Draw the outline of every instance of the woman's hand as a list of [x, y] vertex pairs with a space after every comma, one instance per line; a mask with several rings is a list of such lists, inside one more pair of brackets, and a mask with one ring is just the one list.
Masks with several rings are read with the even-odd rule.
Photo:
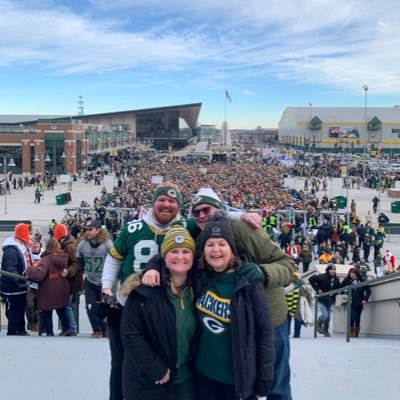
[[160, 274], [158, 271], [154, 270], [148, 270], [143, 276], [141, 281], [143, 285], [152, 287], [156, 286], [160, 286]]
[[160, 385], [164, 384], [168, 382], [170, 378], [170, 371], [168, 368], [167, 372], [164, 377], [160, 380], [155, 382], [156, 385]]
[[64, 278], [68, 276], [68, 271], [69, 270], [65, 269], [63, 270], [61, 275], [63, 276], [61, 277], [65, 277]]

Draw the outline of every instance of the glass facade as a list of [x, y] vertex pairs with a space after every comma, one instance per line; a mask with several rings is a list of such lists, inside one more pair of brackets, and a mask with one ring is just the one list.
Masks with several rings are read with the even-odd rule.
[[[30, 173], [33, 174], [35, 173], [35, 168], [36, 162], [34, 161], [35, 155], [36, 157], [35, 150], [34, 146], [30, 146]], [[39, 157], [40, 159], [40, 156]]]
[[122, 145], [124, 142], [124, 138], [127, 139], [128, 137], [127, 130], [129, 129], [129, 125], [123, 125], [119, 124], [117, 125], [110, 125], [104, 128], [100, 131], [95, 127], [90, 127], [85, 130], [85, 135], [89, 142], [89, 150], [96, 150], [99, 143], [101, 147], [107, 147], [108, 138], [110, 143], [110, 147], [114, 147]]
[[200, 135], [201, 139], [213, 139], [216, 137], [217, 133], [215, 125], [202, 125], [200, 128]]
[[76, 140], [76, 171], [78, 172], [83, 169], [82, 162], [85, 157], [86, 156], [82, 156], [82, 144], [80, 138], [80, 136], [78, 136]]
[[[49, 170], [53, 172], [54, 172], [54, 170], [52, 166], [53, 161], [53, 157], [51, 151], [51, 147], [46, 147], [43, 155], [41, 152], [36, 153], [35, 150], [34, 146], [31, 146], [30, 151], [31, 169], [31, 173], [33, 174], [35, 173], [35, 169], [37, 169], [37, 171], [42, 170]], [[48, 154], [51, 160], [50, 162], [46, 162], [44, 161]], [[34, 161], [36, 155], [39, 159], [39, 161]]]
[[142, 114], [137, 114], [136, 118], [136, 122], [137, 138], [139, 139], [170, 138], [178, 136], [179, 128], [179, 111], [169, 111], [167, 112], [158, 112]]
[[46, 164], [46, 168], [53, 172], [53, 174], [59, 174], [64, 171], [64, 160], [61, 156], [64, 150], [64, 133], [45, 133], [45, 153], [49, 153], [48, 154], [51, 159], [51, 162]]
[[170, 144], [174, 147], [180, 147], [186, 145], [188, 140], [193, 136], [193, 130], [189, 128], [184, 119], [180, 118], [180, 114], [179, 111], [164, 111], [162, 112], [156, 112], [140, 114], [136, 114], [136, 132], [138, 140], [148, 140], [153, 141], [153, 146], [160, 149], [167, 149]]
[[[0, 146], [0, 154], [4, 156], [8, 154], [9, 155], [13, 158], [14, 162], [16, 165], [16, 167], [7, 167], [7, 172], [11, 171], [14, 173], [18, 174], [22, 173], [22, 147], [20, 146]], [[1, 172], [4, 172], [4, 164], [0, 169]], [[3, 163], [3, 157], [0, 157], [0, 161], [2, 165]], [[10, 157], [7, 157], [7, 165], [10, 160]]]

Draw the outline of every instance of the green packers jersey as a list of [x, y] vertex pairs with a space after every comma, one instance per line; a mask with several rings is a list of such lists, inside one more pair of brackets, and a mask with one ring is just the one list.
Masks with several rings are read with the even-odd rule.
[[109, 252], [112, 257], [122, 262], [120, 274], [121, 283], [130, 275], [134, 272], [139, 272], [144, 269], [147, 263], [153, 256], [159, 252], [161, 244], [167, 231], [160, 231], [147, 225], [142, 219], [137, 221], [132, 221], [125, 225], [113, 245]]
[[236, 273], [222, 273], [212, 272], [210, 278], [210, 282], [207, 292], [202, 294], [196, 302], [196, 306], [200, 321], [201, 330], [196, 367], [199, 372], [211, 379], [231, 385], [235, 384], [234, 379], [232, 353], [231, 324], [231, 299], [233, 298], [236, 278]]

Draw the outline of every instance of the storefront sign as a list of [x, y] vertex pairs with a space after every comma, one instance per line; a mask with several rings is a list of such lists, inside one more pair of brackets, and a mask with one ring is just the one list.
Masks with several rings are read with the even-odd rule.
[[332, 138], [359, 138], [359, 132], [357, 128], [351, 127], [330, 127], [329, 130], [329, 137]]

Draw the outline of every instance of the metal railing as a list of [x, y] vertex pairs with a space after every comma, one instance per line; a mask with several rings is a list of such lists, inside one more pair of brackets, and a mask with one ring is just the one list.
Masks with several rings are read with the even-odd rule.
[[[31, 280], [26, 277], [21, 275], [8, 272], [0, 269], [0, 275], [13, 279], [16, 281], [21, 281], [26, 282], [27, 285], [29, 283], [27, 282], [32, 282]], [[79, 301], [80, 293], [75, 297], [77, 298], [76, 303], [76, 312], [74, 312], [74, 316], [76, 317], [77, 331], [78, 334], [79, 332]], [[39, 336], [42, 336], [43, 330], [43, 324], [42, 315], [40, 311], [39, 310], [39, 314], [38, 318], [39, 322], [38, 333]], [[0, 313], [0, 333], [1, 331], [1, 311]], [[0, 306], [1, 308], [1, 304], [0, 302]], [[59, 324], [60, 326], [60, 321]]]
[[[330, 291], [318, 294], [315, 295], [316, 301], [315, 300], [314, 327], [314, 338], [317, 338], [317, 328], [318, 304], [318, 299], [323, 297], [341, 293], [346, 292], [347, 296], [346, 325], [345, 331], [346, 335], [346, 342], [350, 342], [350, 329], [351, 313], [352, 291], [355, 289], [366, 286], [375, 286], [381, 284], [385, 282], [390, 281], [400, 280], [400, 272], [396, 272], [382, 277], [369, 280], [363, 282], [359, 284], [348, 286]], [[400, 307], [400, 297], [390, 298], [377, 300], [373, 301], [369, 301], [368, 304], [379, 303], [394, 301], [398, 302]]]
[[32, 221], [30, 220], [1, 220], [0, 223], [0, 232], [14, 232], [16, 225], [20, 223], [26, 223], [24, 224], [32, 225]]

